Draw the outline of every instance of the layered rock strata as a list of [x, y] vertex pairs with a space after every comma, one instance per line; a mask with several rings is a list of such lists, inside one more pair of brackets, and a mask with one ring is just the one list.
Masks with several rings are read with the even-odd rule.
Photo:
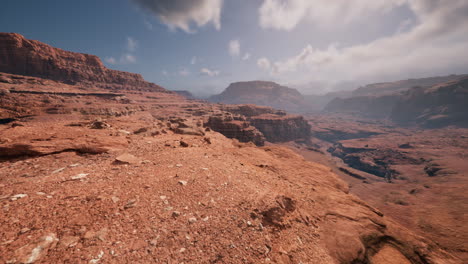
[[25, 39], [22, 35], [13, 33], [0, 33], [0, 72], [22, 75], [39, 77], [72, 84], [79, 83], [87, 83], [111, 89], [113, 88], [135, 90], [166, 91], [165, 89], [153, 83], [145, 81], [141, 75], [137, 74], [108, 69], [97, 56], [86, 54], [72, 52], [59, 49], [38, 41]]

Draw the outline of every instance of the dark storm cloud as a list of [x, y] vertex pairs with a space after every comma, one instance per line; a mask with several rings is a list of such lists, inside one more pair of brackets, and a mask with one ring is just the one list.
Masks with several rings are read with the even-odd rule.
[[191, 1], [183, 0], [130, 0], [149, 12], [173, 29], [179, 28], [187, 32], [192, 32], [191, 24], [194, 23], [199, 27], [203, 26], [211, 22], [218, 30], [220, 27], [220, 18], [223, 1], [221, 0], [189, 0]]

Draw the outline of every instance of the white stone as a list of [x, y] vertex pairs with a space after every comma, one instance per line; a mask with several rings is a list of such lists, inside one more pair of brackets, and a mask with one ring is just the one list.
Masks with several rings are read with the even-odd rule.
[[89, 174], [82, 173], [71, 177], [72, 180], [78, 180], [86, 178]]
[[26, 194], [18, 194], [11, 196], [11, 200], [13, 201], [29, 196]]
[[178, 183], [184, 186], [186, 186], [188, 184], [187, 181], [180, 180]]

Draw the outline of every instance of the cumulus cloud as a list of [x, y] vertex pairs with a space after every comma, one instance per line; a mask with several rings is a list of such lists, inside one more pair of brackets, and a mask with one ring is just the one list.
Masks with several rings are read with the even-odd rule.
[[111, 57], [107, 57], [103, 60], [107, 63], [112, 65], [121, 64], [131, 64], [136, 63], [137, 59], [136, 58], [133, 54], [136, 50], [138, 45], [137, 41], [131, 37], [127, 37], [126, 42], [126, 48], [125, 46], [126, 51], [121, 54], [119, 59], [115, 59], [117, 58], [113, 56]]
[[231, 40], [229, 43], [228, 47], [229, 53], [231, 56], [235, 57], [240, 55], [240, 44], [239, 40]]
[[134, 55], [130, 54], [125, 54], [121, 56], [120, 62], [121, 64], [136, 63], [136, 57]]
[[260, 25], [264, 28], [271, 28], [281, 30], [292, 30], [302, 21], [306, 20], [318, 26], [327, 27], [341, 25], [345, 25], [355, 20], [365, 18], [368, 13], [384, 13], [407, 2], [407, 0], [355, 0], [351, 1], [347, 0], [286, 0], [264, 0], [259, 10]]
[[220, 71], [216, 70], [211, 70], [207, 68], [202, 68], [200, 71], [201, 74], [204, 75], [211, 77], [214, 77], [219, 75], [220, 73]]
[[134, 39], [131, 37], [127, 37], [127, 47], [128, 51], [132, 52], [136, 51], [138, 44], [138, 42]]
[[122, 54], [118, 60], [114, 57], [107, 57], [104, 59], [107, 63], [112, 65], [121, 64], [129, 64], [136, 63], [137, 60], [135, 56], [131, 54], [125, 53], [127, 54]]
[[257, 66], [261, 69], [266, 71], [270, 71], [271, 69], [271, 64], [269, 60], [266, 58], [264, 57], [257, 60]]
[[[419, 22], [402, 22], [402, 28], [393, 35], [377, 39], [368, 43], [344, 47], [337, 44], [331, 44], [325, 49], [317, 49], [308, 44], [298, 55], [269, 64], [267, 59], [258, 62], [258, 66], [281, 78], [288, 78], [300, 76], [304, 82], [318, 80], [360, 80], [373, 81], [395, 79], [404, 76], [424, 76], [464, 69], [468, 69], [468, 61], [460, 54], [465, 54], [468, 41], [468, 24], [465, 20], [468, 16], [468, 1], [464, 0], [406, 0], [405, 2], [415, 15]], [[264, 2], [277, 2], [273, 0], [267, 0]]]
[[112, 65], [117, 63], [117, 60], [113, 57], [108, 57], [106, 59], [105, 57], [105, 61], [109, 64], [113, 64]]
[[221, 24], [220, 20], [223, 0], [189, 0], [191, 1], [183, 0], [132, 0], [133, 2], [154, 15], [162, 22], [172, 29], [180, 29], [186, 32], [193, 32], [192, 24], [194, 24], [198, 27], [202, 27], [208, 24], [213, 24], [215, 28], [219, 30], [221, 28]]

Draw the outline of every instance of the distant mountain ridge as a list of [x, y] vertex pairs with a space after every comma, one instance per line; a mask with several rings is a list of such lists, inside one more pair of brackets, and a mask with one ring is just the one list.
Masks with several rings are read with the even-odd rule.
[[[442, 76], [414, 79], [400, 80], [392, 82], [384, 82], [365, 85], [353, 90], [340, 90], [320, 95], [311, 95], [305, 94], [304, 98], [308, 106], [308, 112], [319, 112], [323, 110], [329, 111], [348, 112], [359, 112], [366, 115], [373, 116], [380, 116], [380, 114], [369, 112], [367, 105], [383, 103], [388, 106], [391, 97], [398, 93], [406, 91], [416, 86], [430, 87], [434, 85], [460, 79], [467, 75], [450, 75], [446, 76]], [[341, 105], [343, 109], [338, 109]], [[381, 96], [383, 98], [375, 98]]]
[[447, 76], [440, 76], [423, 78], [402, 80], [397, 81], [393, 82], [387, 82], [370, 84], [359, 88], [353, 91], [352, 92], [352, 96], [372, 96], [393, 94], [397, 92], [403, 92], [408, 90], [413, 87], [417, 86], [426, 87], [431, 87], [435, 85], [452, 81], [468, 76], [468, 75], [449, 75]]
[[425, 127], [432, 128], [442, 127], [452, 125], [463, 127], [468, 127], [468, 76], [457, 81], [453, 81], [442, 84], [436, 85], [430, 88], [415, 87], [403, 93], [390, 114], [390, 119], [401, 124], [410, 124], [414, 123], [419, 124]]
[[[336, 98], [329, 102], [323, 112], [334, 113], [344, 113], [367, 118], [388, 119], [402, 125], [418, 125], [431, 128], [453, 125], [460, 126], [468, 126], [468, 75], [450, 75], [450, 76], [416, 79], [386, 83], [368, 85], [354, 91], [350, 97], [346, 98]], [[409, 84], [414, 86], [406, 88]]]

